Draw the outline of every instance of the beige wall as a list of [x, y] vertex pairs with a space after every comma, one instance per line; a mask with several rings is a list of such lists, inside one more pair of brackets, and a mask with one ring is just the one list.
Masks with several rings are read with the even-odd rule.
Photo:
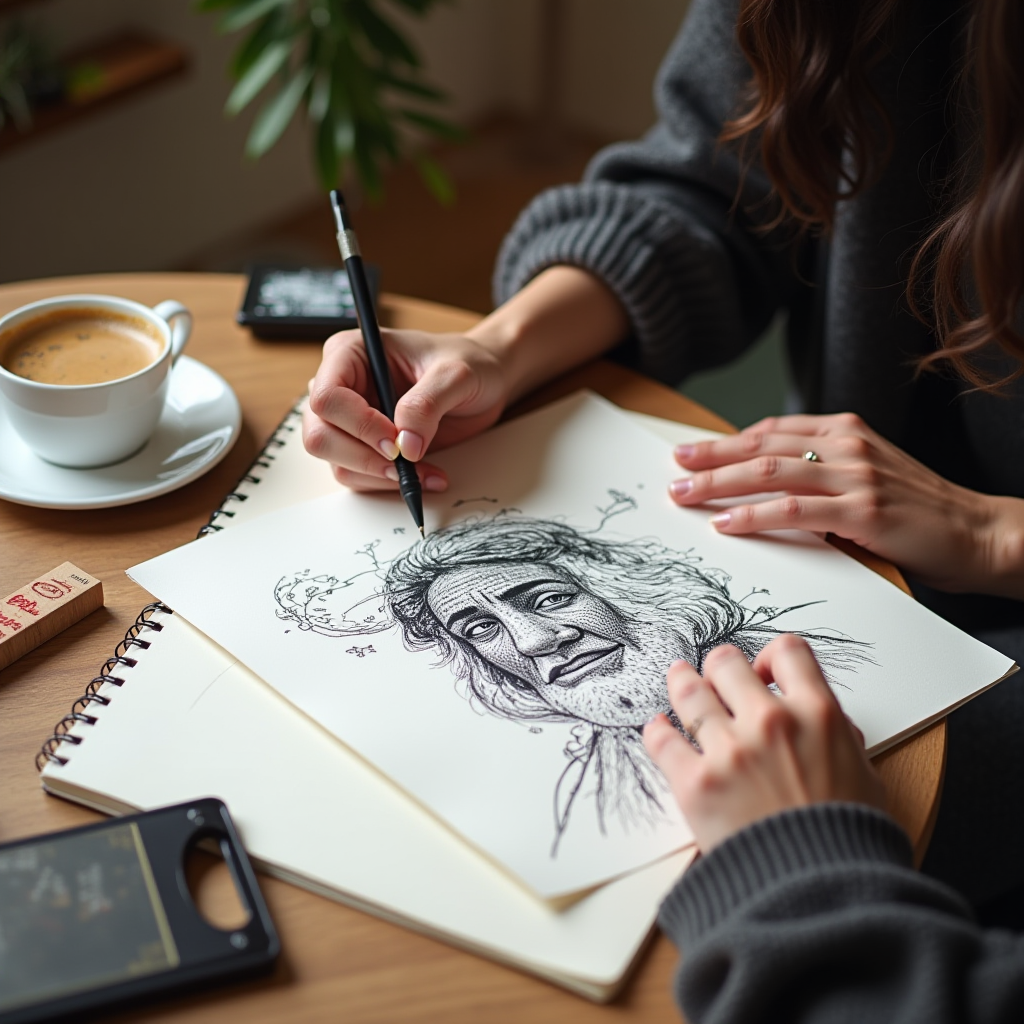
[[[638, 136], [654, 122], [652, 83], [657, 68], [681, 24], [689, 0], [564, 0], [566, 27], [563, 112], [567, 123], [608, 139]], [[459, 114], [472, 119], [497, 108], [526, 113], [536, 105], [541, 0], [465, 0], [440, 6], [427, 23], [412, 29], [424, 50], [431, 75], [452, 93]]]
[[[196, 15], [188, 0], [50, 0], [27, 9], [32, 20], [43, 23], [60, 48], [73, 47], [128, 25], [143, 27], [184, 44], [193, 58], [189, 74], [0, 157], [0, 281], [82, 272], [173, 268], [222, 238], [274, 220], [317, 196], [303, 126], [295, 125], [273, 151], [255, 164], [241, 158], [249, 117], [226, 121], [221, 111], [229, 86], [224, 68], [237, 40], [217, 36], [213, 17]], [[565, 58], [565, 121], [604, 138], [638, 135], [654, 121], [650, 90], [654, 72], [681, 19], [686, 0], [567, 0], [568, 39]], [[495, 110], [530, 111], [535, 102], [539, 0], [461, 0], [439, 6], [427, 22], [411, 25], [433, 79], [452, 94], [453, 113], [468, 124]]]

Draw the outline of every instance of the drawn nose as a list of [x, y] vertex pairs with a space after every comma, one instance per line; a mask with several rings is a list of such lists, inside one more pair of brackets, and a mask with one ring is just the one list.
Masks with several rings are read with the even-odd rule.
[[554, 621], [543, 616], [526, 613], [517, 614], [508, 624], [511, 635], [518, 651], [526, 657], [535, 657], [552, 653], [565, 644], [579, 637], [580, 631], [575, 627]]

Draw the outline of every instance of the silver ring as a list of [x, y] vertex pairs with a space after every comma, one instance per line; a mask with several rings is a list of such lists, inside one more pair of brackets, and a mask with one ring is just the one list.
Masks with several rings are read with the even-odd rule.
[[692, 742], [697, 743], [697, 734], [705, 719], [705, 716], [699, 716], [691, 722], [693, 723], [682, 723], [683, 730]]
[[803, 453], [803, 459], [810, 462], [820, 462], [821, 460], [817, 453], [812, 450], [808, 450]]

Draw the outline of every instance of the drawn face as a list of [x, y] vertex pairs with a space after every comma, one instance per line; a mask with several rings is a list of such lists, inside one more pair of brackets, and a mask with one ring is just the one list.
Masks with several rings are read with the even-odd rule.
[[473, 648], [483, 659], [530, 684], [552, 709], [601, 725], [641, 725], [657, 712], [669, 709], [664, 675], [671, 662], [687, 654], [689, 647], [677, 630], [658, 622], [639, 622], [584, 589], [568, 572], [546, 564], [472, 566], [446, 572], [435, 580], [428, 591], [428, 603], [434, 615], [454, 637]]

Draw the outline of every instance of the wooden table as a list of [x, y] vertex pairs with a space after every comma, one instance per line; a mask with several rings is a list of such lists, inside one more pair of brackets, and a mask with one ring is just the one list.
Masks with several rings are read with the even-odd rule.
[[[124, 575], [125, 568], [190, 540], [255, 456], [265, 438], [304, 388], [319, 364], [320, 344], [257, 341], [233, 322], [246, 283], [242, 277], [225, 275], [141, 274], [56, 279], [0, 286], [0, 315], [31, 301], [56, 294], [91, 292], [121, 295], [152, 305], [173, 297], [192, 309], [196, 322], [188, 353], [219, 371], [236, 389], [245, 418], [241, 436], [231, 455], [204, 477], [175, 492], [138, 504], [98, 511], [41, 510], [0, 501], [0, 590], [6, 593], [39, 572], [69, 559], [103, 580], [107, 605], [0, 673], [0, 842], [95, 821], [97, 814], [43, 794], [33, 763], [37, 748], [123, 634], [148, 596]], [[188, 1020], [189, 1024], [236, 1019], [253, 1024], [331, 1020], [354, 1022], [398, 1021], [493, 1022], [530, 1020], [532, 1024], [598, 1021], [664, 1022], [679, 1019], [668, 989], [677, 954], [667, 940], [658, 934], [634, 978], [614, 1003], [599, 1007], [530, 977], [464, 953], [274, 879], [263, 876], [261, 884], [284, 943], [281, 964], [270, 979], [147, 1010], [145, 1020]], [[889, 788], [893, 813], [908, 831], [922, 855], [937, 811], [945, 753], [944, 721], [875, 760]], [[603, 362], [556, 381], [537, 401], [587, 385], [624, 407], [716, 429], [730, 429], [717, 416], [666, 388]], [[442, 331], [466, 329], [477, 315], [417, 300], [384, 296], [381, 317], [390, 326]], [[891, 566], [872, 564], [896, 583], [902, 582]]]

